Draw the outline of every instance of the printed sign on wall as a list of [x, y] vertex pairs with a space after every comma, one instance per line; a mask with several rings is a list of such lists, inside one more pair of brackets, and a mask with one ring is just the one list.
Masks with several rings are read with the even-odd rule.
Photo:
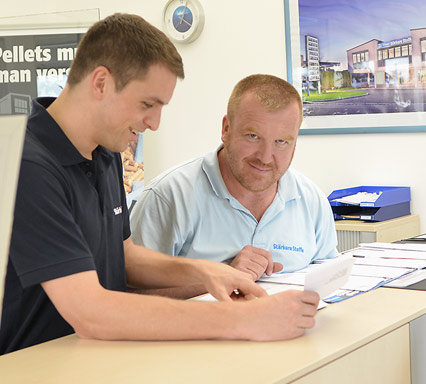
[[[47, 96], [57, 97], [65, 86], [71, 63], [75, 56], [78, 44], [84, 33], [64, 33], [62, 34], [50, 34], [6, 36], [0, 36], [0, 115], [27, 114], [31, 113], [31, 99], [36, 97]], [[142, 191], [144, 178], [143, 147], [142, 134], [139, 134], [137, 143], [130, 145], [122, 155], [125, 187], [129, 207], [134, 202]]]
[[52, 34], [17, 36], [0, 36], [0, 115], [10, 114], [29, 113], [32, 98], [39, 96], [57, 96], [65, 85], [68, 72], [76, 51], [77, 46], [83, 35], [82, 33], [73, 33], [69, 34]]

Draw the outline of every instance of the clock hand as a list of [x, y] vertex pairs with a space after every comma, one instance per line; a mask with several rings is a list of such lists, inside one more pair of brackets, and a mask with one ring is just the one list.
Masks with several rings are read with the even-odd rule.
[[191, 26], [193, 25], [186, 20], [184, 18], [182, 21], [189, 25], [190, 26]]
[[183, 21], [185, 21], [184, 18], [187, 7], [187, 3], [186, 3], [183, 11], [182, 16], [180, 20], [179, 25], [182, 24]]

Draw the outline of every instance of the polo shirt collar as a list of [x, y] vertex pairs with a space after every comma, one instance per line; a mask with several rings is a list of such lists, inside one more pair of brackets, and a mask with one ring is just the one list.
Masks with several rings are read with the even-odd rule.
[[[63, 166], [68, 166], [77, 164], [88, 161], [88, 159], [84, 158], [74, 145], [71, 142], [57, 123], [50, 114], [46, 110], [55, 99], [54, 97], [42, 97], [40, 98], [33, 99], [31, 113], [28, 120], [27, 129], [37, 137], [43, 144], [58, 160]], [[112, 153], [99, 145], [95, 150], [95, 151], [103, 154], [104, 156], [112, 158]]]
[[301, 197], [296, 181], [290, 166], [288, 169], [279, 181], [277, 195], [283, 202], [287, 202], [295, 199], [299, 199]]
[[228, 190], [225, 184], [220, 171], [218, 159], [218, 153], [223, 147], [223, 145], [220, 145], [217, 150], [209, 153], [205, 156], [203, 160], [202, 167], [210, 183], [213, 190], [218, 197], [226, 199], [233, 199]]
[[[223, 148], [223, 144], [218, 147], [217, 150], [206, 155], [203, 160], [202, 168], [207, 176], [213, 190], [218, 197], [230, 200], [235, 200], [229, 192], [225, 184], [220, 171], [218, 160], [218, 152]], [[300, 198], [300, 194], [295, 179], [292, 174], [290, 167], [279, 181], [277, 195], [274, 200], [279, 199], [284, 203], [294, 199]]]

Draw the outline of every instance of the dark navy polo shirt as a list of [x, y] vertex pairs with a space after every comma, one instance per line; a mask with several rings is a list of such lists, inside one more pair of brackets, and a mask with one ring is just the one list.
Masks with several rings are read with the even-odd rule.
[[33, 107], [28, 122], [17, 192], [9, 259], [7, 270], [0, 337], [0, 355], [66, 335], [73, 332], [72, 327], [62, 318], [44, 292], [39, 283], [92, 269], [97, 271], [101, 285], [108, 290], [126, 291], [126, 282], [123, 241], [130, 236], [128, 213], [122, 178], [122, 166], [120, 154], [111, 152], [100, 146], [94, 150], [92, 160], [85, 159], [72, 144], [61, 129], [45, 109], [53, 102], [54, 98], [41, 98], [33, 101]]

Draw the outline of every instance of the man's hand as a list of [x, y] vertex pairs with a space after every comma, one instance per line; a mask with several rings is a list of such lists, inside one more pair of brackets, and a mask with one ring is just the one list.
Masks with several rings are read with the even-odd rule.
[[254, 281], [258, 280], [265, 272], [268, 276], [275, 272], [280, 272], [283, 268], [282, 264], [273, 262], [271, 253], [269, 251], [251, 246], [245, 246], [240, 252], [233, 260], [230, 264], [233, 267], [239, 270], [250, 274]]
[[319, 296], [316, 292], [291, 290], [269, 296], [258, 300], [242, 303], [240, 309], [244, 309], [243, 314], [245, 320], [241, 330], [243, 333], [242, 338], [259, 341], [285, 340], [301, 336], [305, 333], [306, 329], [314, 327], [315, 323], [314, 318], [316, 314], [319, 301]]
[[267, 296], [266, 291], [262, 288], [254, 283], [249, 275], [227, 265], [222, 263], [203, 260], [196, 260], [199, 264], [199, 270], [201, 273], [200, 282], [204, 285], [208, 292], [212, 294], [215, 298], [221, 301], [239, 300], [241, 299], [248, 300], [260, 297]]

